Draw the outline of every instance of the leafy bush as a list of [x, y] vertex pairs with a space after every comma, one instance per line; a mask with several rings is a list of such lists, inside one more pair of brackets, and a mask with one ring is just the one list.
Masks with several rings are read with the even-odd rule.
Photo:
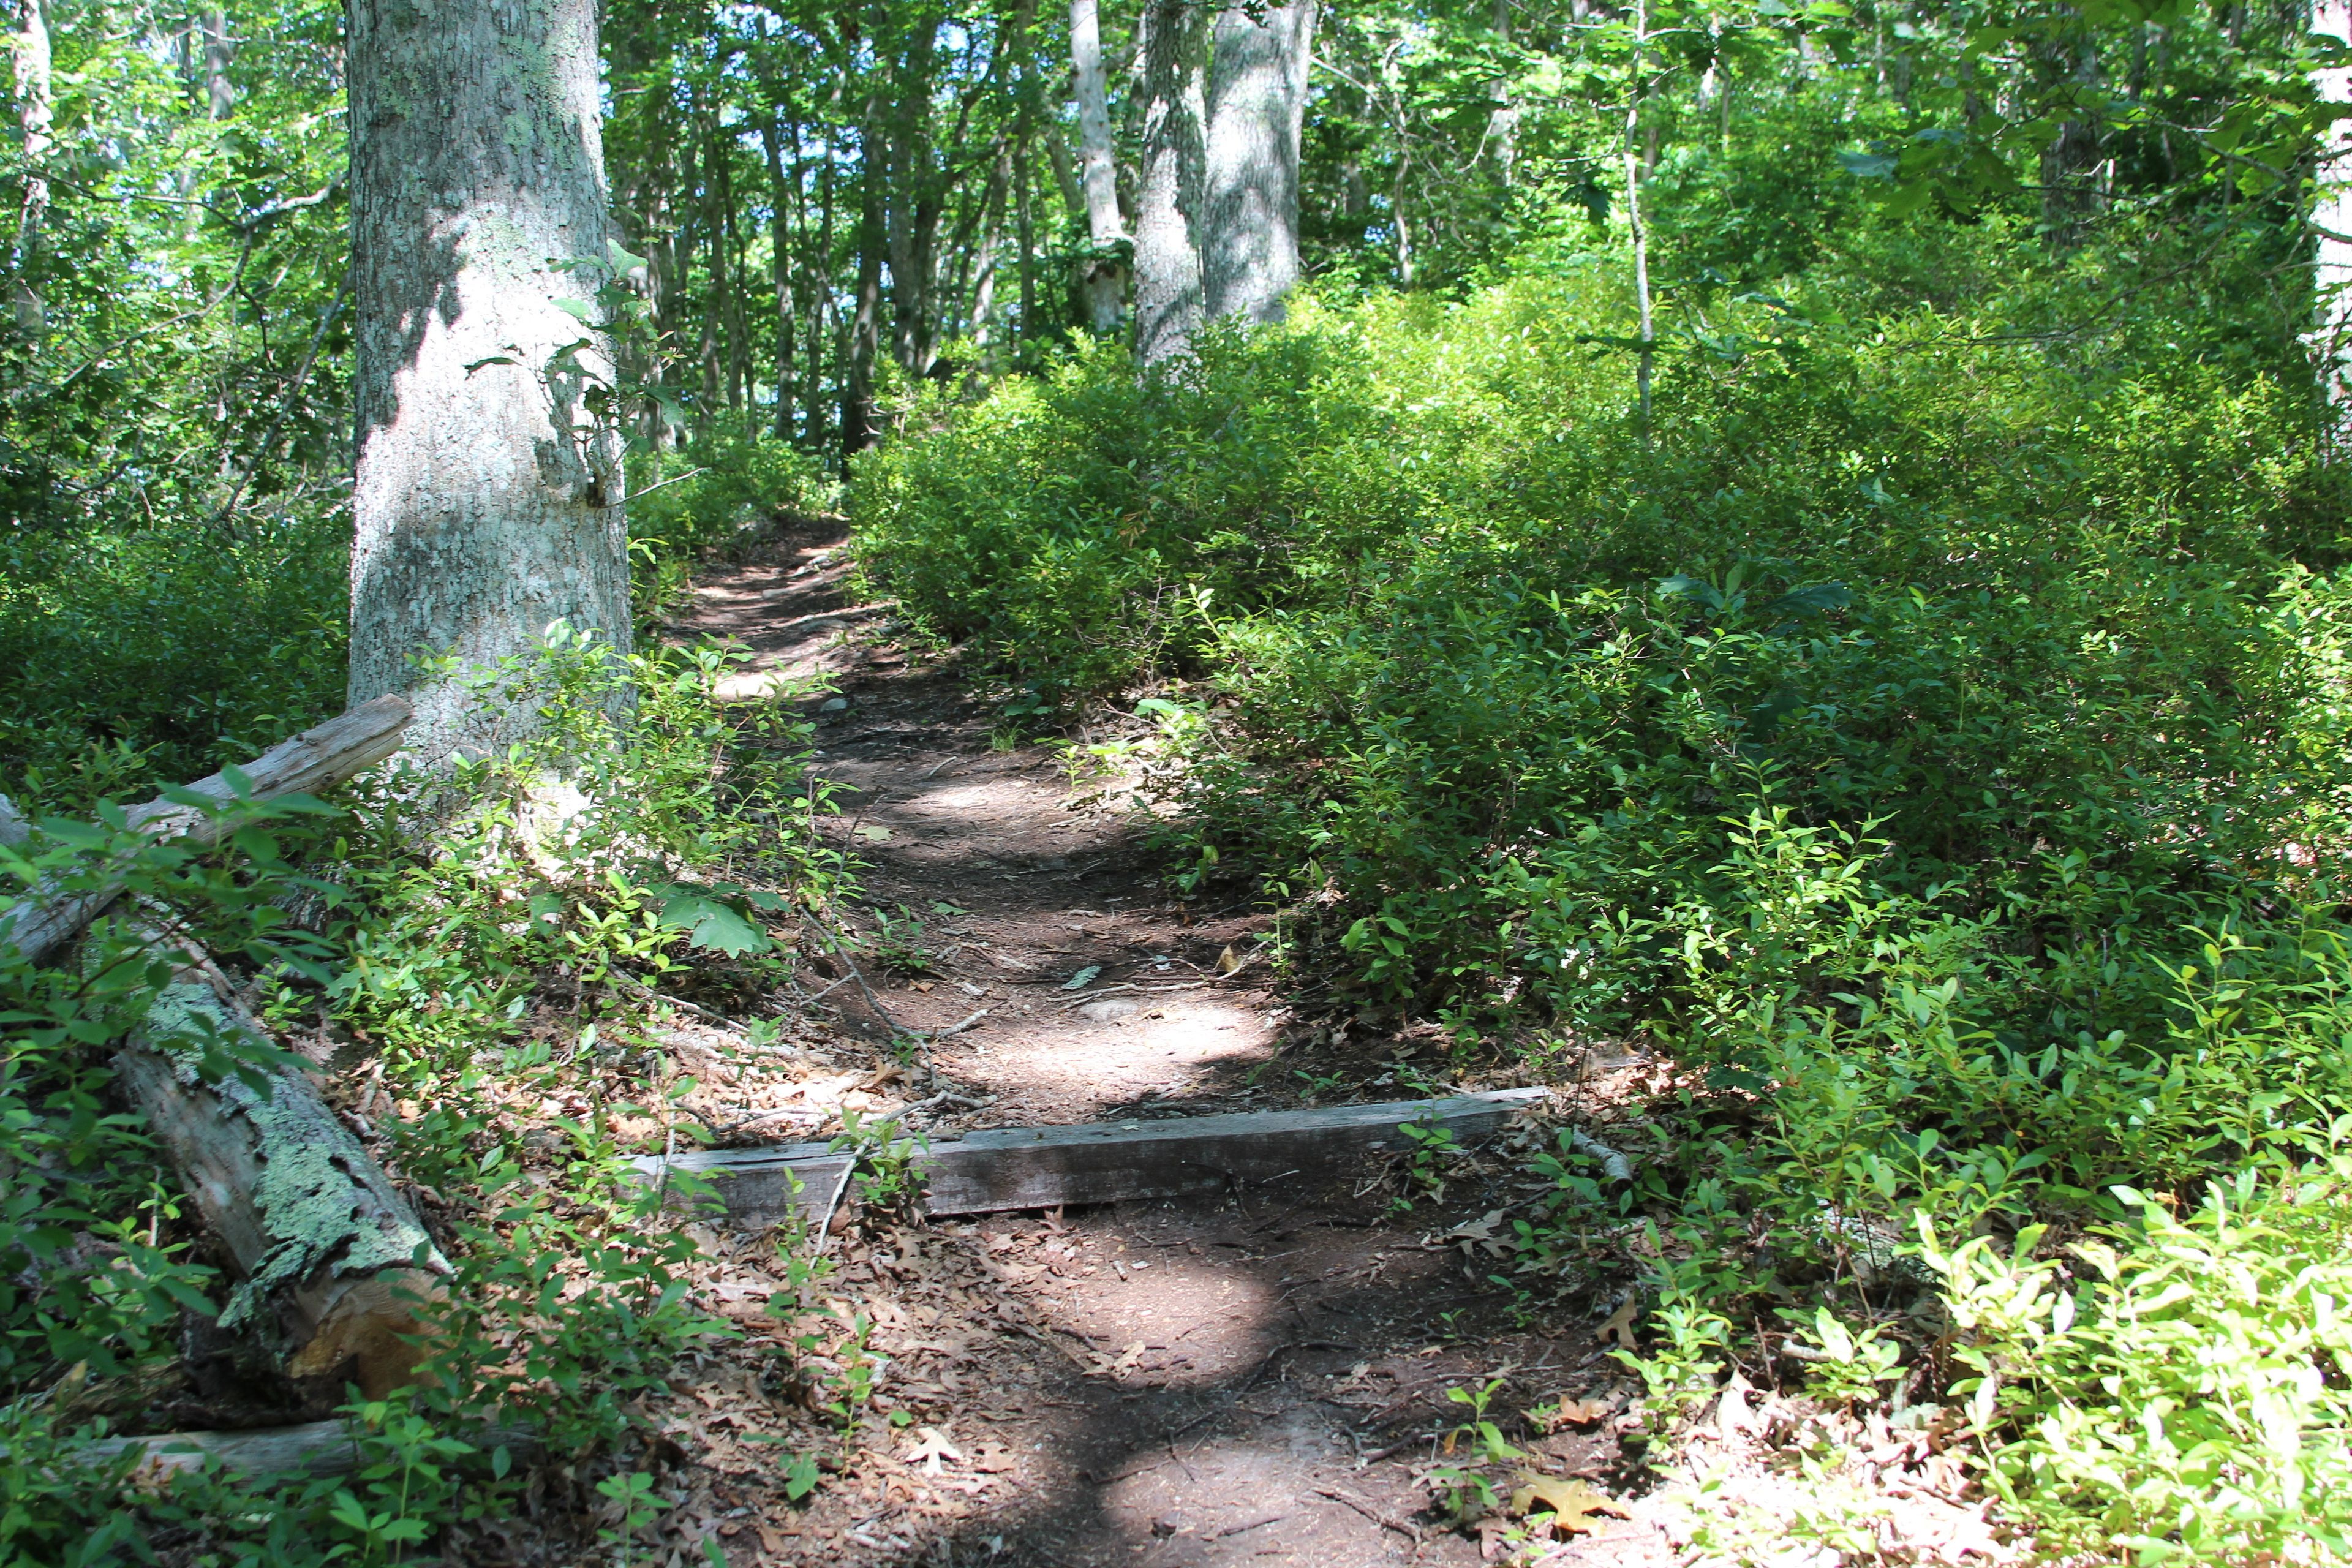
[[2074, 1265], [2034, 1258], [2040, 1230], [2021, 1232], [2005, 1255], [1986, 1237], [1942, 1252], [1931, 1238], [1924, 1255], [1943, 1278], [1964, 1361], [1978, 1375], [1957, 1386], [1986, 1425], [2000, 1417], [2018, 1430], [2000, 1452], [1995, 1481], [2056, 1550], [2125, 1550], [2142, 1562], [2263, 1563], [2293, 1560], [2315, 1548], [2339, 1558], [2352, 1551], [2352, 1335], [2342, 1305], [2352, 1294], [2352, 1163], [2339, 1154], [2306, 1164], [2265, 1163], [2213, 1184], [2183, 1218], [2160, 1199], [2121, 1189], [2137, 1222], [2073, 1247]]
[[209, 773], [341, 709], [345, 684], [347, 521], [330, 516], [290, 517], [277, 526], [225, 539], [190, 523], [133, 532], [16, 531], [0, 541], [0, 667], [12, 672], [0, 685], [0, 786], [29, 808], [82, 812], [100, 798], [127, 798]]

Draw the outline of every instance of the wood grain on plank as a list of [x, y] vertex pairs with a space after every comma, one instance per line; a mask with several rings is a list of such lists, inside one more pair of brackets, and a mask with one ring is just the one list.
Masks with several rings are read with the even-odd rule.
[[[1427, 1100], [980, 1131], [915, 1154], [914, 1163], [928, 1180], [927, 1214], [947, 1215], [1223, 1192], [1236, 1185], [1329, 1171], [1365, 1154], [1404, 1147], [1403, 1123], [1434, 1124], [1464, 1140], [1493, 1131], [1549, 1095], [1542, 1089], [1518, 1089]], [[848, 1156], [820, 1142], [644, 1157], [635, 1163], [647, 1182], [685, 1174], [708, 1182], [730, 1219], [745, 1226], [774, 1225], [796, 1211], [812, 1218], [824, 1204]]]

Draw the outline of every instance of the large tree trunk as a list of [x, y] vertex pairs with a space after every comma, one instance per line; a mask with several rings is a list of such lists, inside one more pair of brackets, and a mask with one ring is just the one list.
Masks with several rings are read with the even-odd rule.
[[[2314, 274], [2315, 318], [2309, 343], [2316, 358], [2326, 397], [2340, 412], [2352, 394], [2346, 374], [2347, 357], [2352, 357], [2352, 121], [2336, 120], [2326, 128], [2316, 182], [2314, 220], [2318, 229]], [[2352, 44], [2352, 0], [2317, 0], [2311, 11], [2311, 30]], [[2352, 104], [2352, 68], [2332, 68], [2313, 72], [2314, 93], [2323, 103]]]
[[1100, 43], [1097, 0], [1070, 0], [1070, 21], [1075, 89], [1080, 141], [1078, 170], [1092, 248], [1080, 281], [1090, 327], [1100, 332], [1117, 330], [1124, 312], [1128, 275], [1122, 250], [1126, 238], [1118, 207], [1105, 69]]
[[1315, 11], [1313, 0], [1265, 9], [1261, 21], [1236, 5], [1217, 18], [1208, 89], [1204, 205], [1202, 210], [1202, 256], [1208, 314], [1214, 319], [1237, 314], [1261, 323], [1282, 320], [1285, 299], [1300, 273], [1297, 243], [1300, 144]]
[[1202, 317], [1202, 262], [1195, 224], [1201, 211], [1203, 176], [1202, 12], [1191, 0], [1148, 0], [1146, 24], [1143, 142], [1134, 245], [1136, 354], [1146, 367], [1189, 353]]
[[414, 665], [415, 655], [455, 652], [460, 667], [478, 667], [534, 647], [551, 621], [596, 631], [625, 650], [631, 637], [620, 447], [615, 430], [591, 412], [591, 397], [614, 377], [606, 337], [558, 305], [593, 299], [609, 267], [595, 0], [516, 0], [494, 7], [438, 0], [352, 0], [349, 26], [352, 208], [357, 316], [353, 386], [357, 435], [350, 691], [354, 704], [385, 692], [406, 692], [418, 710], [410, 745], [426, 760], [504, 741], [530, 716], [478, 712], [458, 676]]

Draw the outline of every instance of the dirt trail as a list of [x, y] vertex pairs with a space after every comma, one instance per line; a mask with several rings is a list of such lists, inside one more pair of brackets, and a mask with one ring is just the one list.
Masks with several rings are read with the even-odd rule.
[[[798, 1507], [782, 1499], [773, 1450], [749, 1436], [779, 1391], [758, 1379], [758, 1300], [777, 1260], [759, 1237], [708, 1234], [712, 1295], [747, 1324], [745, 1353], [712, 1358], [663, 1418], [705, 1465], [704, 1503], [733, 1563], [1097, 1565], [1476, 1563], [1481, 1545], [1436, 1521], [1416, 1471], [1435, 1458], [1433, 1433], [1468, 1414], [1445, 1391], [1507, 1373], [1497, 1408], [1522, 1409], [1565, 1393], [1621, 1405], [1631, 1391], [1584, 1326], [1515, 1323], [1475, 1238], [1445, 1237], [1481, 1210], [1475, 1192], [1389, 1219], [1386, 1193], [1258, 1190], [1215, 1204], [1133, 1204], [870, 1234], [832, 1287], [876, 1322], [870, 1347], [893, 1358], [876, 1405], [905, 1423]], [[840, 695], [797, 698], [817, 721], [818, 772], [845, 790], [835, 832], [865, 859], [864, 903], [920, 917], [935, 966], [929, 981], [885, 987], [882, 1003], [901, 1027], [938, 1029], [987, 1011], [933, 1053], [959, 1126], [1013, 1125], [1296, 1104], [1276, 1055], [1283, 1016], [1260, 961], [1220, 979], [1218, 955], [1252, 952], [1260, 923], [1248, 910], [1193, 914], [1167, 901], [1125, 816], [1072, 786], [1045, 748], [991, 749], [992, 714], [959, 683], [952, 661], [925, 662], [894, 640], [887, 610], [847, 615], [837, 531], [785, 537], [766, 560], [706, 575], [679, 633], [738, 637], [758, 657], [732, 683], [736, 695], [822, 676]], [[1605, 1419], [1548, 1438], [1528, 1462], [1550, 1473], [1611, 1478], [1621, 1459]], [[1556, 1563], [1660, 1562], [1671, 1554], [1648, 1523], [1619, 1521], [1543, 1559]], [[1087, 969], [1099, 970], [1082, 993], [1063, 988]]]

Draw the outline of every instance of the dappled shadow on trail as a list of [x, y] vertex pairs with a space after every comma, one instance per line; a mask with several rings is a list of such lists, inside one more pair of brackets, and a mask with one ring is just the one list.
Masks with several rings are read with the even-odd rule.
[[[1465, 1409], [1446, 1394], [1500, 1377], [1498, 1412], [1566, 1394], [1622, 1401], [1632, 1392], [1580, 1317], [1519, 1321], [1477, 1243], [1448, 1235], [1498, 1202], [1472, 1184], [1397, 1215], [1394, 1181], [1376, 1192], [1276, 1182], [1213, 1201], [1141, 1203], [869, 1230], [826, 1289], [875, 1323], [870, 1349], [893, 1359], [873, 1406], [904, 1424], [866, 1432], [851, 1467], [796, 1505], [783, 1499], [773, 1468], [723, 1467], [760, 1521], [727, 1539], [730, 1563], [1201, 1567], [1229, 1564], [1474, 1564], [1480, 1544], [1435, 1520], [1420, 1470]], [[1049, 748], [996, 744], [997, 711], [942, 658], [910, 644], [887, 611], [849, 604], [839, 531], [813, 526], [782, 537], [764, 560], [709, 576], [677, 631], [737, 637], [756, 658], [729, 686], [742, 700], [788, 702], [814, 724], [814, 775], [838, 790], [842, 812], [820, 830], [861, 861], [856, 914], [882, 1003], [900, 1029], [957, 1030], [930, 1047], [946, 1111], [933, 1137], [966, 1129], [1292, 1106], [1304, 1088], [1276, 1058], [1286, 1019], [1256, 952], [1265, 924], [1258, 910], [1192, 908], [1170, 900], [1142, 844], [1136, 814], [1100, 781], [1071, 780]], [[1541, 1439], [1524, 1462], [1549, 1474], [1601, 1474], [1619, 1458], [1605, 1425]], [[1654, 1532], [1623, 1525], [1559, 1562], [1662, 1559]], [[756, 1237], [711, 1238], [761, 1268]]]

